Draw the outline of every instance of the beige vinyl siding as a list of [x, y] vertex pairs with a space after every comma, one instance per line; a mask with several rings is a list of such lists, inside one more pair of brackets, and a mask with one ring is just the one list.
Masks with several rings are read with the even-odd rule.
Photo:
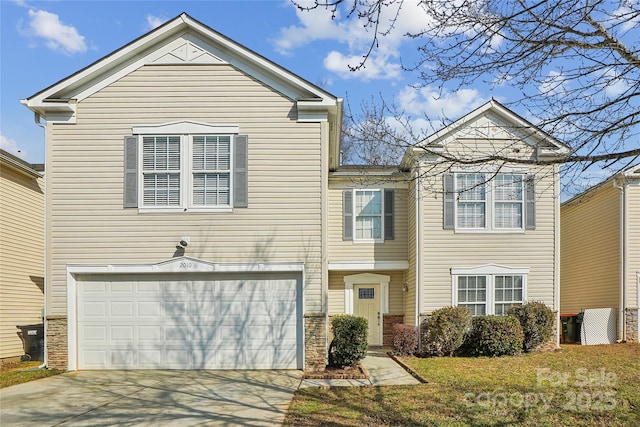
[[[321, 312], [321, 127], [320, 123], [296, 123], [295, 103], [230, 66], [224, 65], [164, 65], [142, 67], [86, 99], [78, 105], [77, 125], [49, 125], [51, 173], [50, 185], [52, 217], [50, 222], [52, 275], [51, 314], [66, 315], [66, 265], [71, 264], [118, 264], [155, 263], [173, 258], [176, 244], [182, 235], [192, 239], [184, 255], [216, 263], [235, 262], [305, 262], [305, 311]], [[184, 120], [216, 124], [238, 124], [241, 133], [249, 136], [248, 166], [249, 170], [249, 207], [229, 213], [140, 213], [135, 209], [123, 209], [123, 136], [131, 134], [133, 126], [165, 123]]]
[[16, 325], [42, 324], [42, 309], [44, 305], [44, 184], [43, 179], [20, 172], [3, 162], [0, 166], [0, 233], [2, 240], [0, 247], [0, 358], [19, 356], [24, 355], [23, 344], [17, 333]]
[[381, 243], [361, 243], [343, 240], [343, 191], [348, 188], [329, 187], [328, 233], [329, 243], [329, 262], [364, 261], [408, 261], [407, 247], [408, 225], [407, 212], [407, 190], [403, 188], [394, 188], [394, 231], [395, 235], [393, 240], [386, 240]]
[[620, 233], [620, 193], [610, 182], [606, 182], [599, 187], [563, 205], [561, 211], [561, 313], [575, 313], [588, 308], [601, 308], [606, 307], [619, 308]]
[[[554, 167], [516, 166], [518, 172], [536, 175], [536, 229], [516, 232], [486, 231], [475, 232], [447, 230], [443, 230], [443, 220], [442, 177], [436, 177], [433, 186], [437, 191], [423, 191], [421, 196], [422, 252], [423, 265], [422, 274], [422, 313], [427, 314], [436, 309], [453, 304], [451, 267], [475, 267], [487, 264], [495, 264], [508, 267], [522, 267], [530, 269], [527, 278], [527, 301], [541, 301], [553, 308], [554, 302], [555, 244], [555, 183], [554, 174], [558, 172]], [[502, 145], [520, 149], [520, 155], [527, 157], [533, 154], [531, 147], [521, 142], [516, 143], [497, 129], [492, 131], [497, 139], [489, 141], [475, 140], [464, 140], [465, 147], [461, 151], [466, 153], [471, 145], [477, 148], [477, 152], [493, 152]], [[479, 127], [490, 128], [491, 122], [481, 118]], [[451, 139], [448, 149], [452, 152], [460, 151], [453, 146], [457, 143]]]
[[[344, 277], [355, 274], [364, 273], [364, 271], [329, 271], [329, 315], [344, 314]], [[389, 289], [389, 314], [394, 315], [405, 315], [403, 302], [405, 294], [402, 289], [404, 281], [404, 275], [402, 271], [366, 271], [370, 273], [390, 276]]]
[[640, 271], [640, 182], [636, 182], [626, 186], [627, 198], [627, 208], [626, 219], [628, 223], [627, 234], [628, 241], [627, 246], [627, 267], [626, 271], [627, 279], [627, 293], [626, 306], [638, 308], [640, 305], [638, 289], [638, 283]]

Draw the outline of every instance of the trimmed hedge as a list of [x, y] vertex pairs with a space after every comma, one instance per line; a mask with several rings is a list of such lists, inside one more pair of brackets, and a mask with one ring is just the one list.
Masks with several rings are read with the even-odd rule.
[[329, 366], [344, 367], [354, 365], [366, 356], [368, 345], [368, 322], [365, 318], [348, 315], [340, 315], [332, 318], [332, 325], [334, 338], [331, 343], [329, 349]]
[[393, 328], [393, 347], [396, 354], [403, 356], [413, 355], [416, 351], [418, 346], [418, 337], [417, 328], [411, 325], [399, 324], [395, 324]]
[[462, 306], [455, 307], [445, 307], [434, 311], [430, 317], [422, 322], [422, 349], [426, 355], [437, 356], [453, 356], [463, 343], [466, 335], [472, 323], [472, 318], [467, 308]]
[[553, 311], [542, 302], [530, 302], [523, 305], [510, 307], [507, 314], [518, 319], [522, 328], [524, 334], [523, 349], [526, 352], [530, 352], [536, 349], [539, 345], [547, 343], [551, 337], [553, 330], [555, 317]]
[[518, 319], [512, 316], [479, 316], [473, 318], [471, 330], [467, 336], [464, 346], [465, 352], [471, 356], [485, 356], [494, 357], [506, 355], [515, 355], [522, 352], [524, 336], [522, 328]]

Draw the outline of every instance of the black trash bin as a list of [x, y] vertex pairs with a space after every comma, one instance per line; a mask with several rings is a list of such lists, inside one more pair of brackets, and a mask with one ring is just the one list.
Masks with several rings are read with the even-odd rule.
[[44, 361], [44, 324], [35, 324], [33, 325], [19, 325], [16, 327], [20, 329], [19, 335], [23, 342], [24, 354], [21, 359], [24, 361], [35, 360]]

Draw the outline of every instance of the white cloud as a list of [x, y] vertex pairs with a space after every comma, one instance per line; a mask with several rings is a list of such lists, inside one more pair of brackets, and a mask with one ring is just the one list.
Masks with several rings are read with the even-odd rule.
[[6, 137], [0, 134], [0, 148], [3, 150], [23, 159], [27, 159], [27, 154], [18, 147], [17, 143], [13, 140]]
[[[344, 46], [344, 49], [338, 49], [334, 46], [324, 59], [325, 68], [343, 78], [359, 78], [364, 80], [383, 79], [396, 79], [400, 77], [401, 66], [398, 61], [400, 47], [407, 39], [404, 34], [418, 32], [424, 29], [428, 17], [418, 3], [405, 2], [398, 13], [394, 28], [386, 35], [378, 35], [377, 44], [366, 61], [366, 68], [351, 73], [348, 68], [358, 66], [374, 39], [374, 27], [368, 26], [365, 18], [341, 17], [339, 9], [333, 20], [329, 9], [320, 7], [309, 11], [296, 10], [299, 24], [281, 29], [278, 37], [273, 41], [278, 52], [287, 55], [296, 49], [319, 40], [333, 40]], [[380, 19], [380, 31], [386, 30], [385, 25], [395, 19], [397, 10], [394, 6], [384, 7]]]
[[146, 17], [148, 29], [150, 30], [154, 29], [158, 27], [166, 22], [166, 19], [149, 14]]
[[441, 118], [456, 119], [478, 107], [486, 103], [488, 99], [483, 97], [477, 89], [462, 89], [455, 92], [441, 91], [432, 87], [417, 88], [409, 87], [405, 87], [397, 96], [397, 100], [400, 108], [408, 114], [417, 115], [424, 115], [432, 119]]
[[75, 27], [65, 24], [61, 22], [58, 15], [47, 11], [30, 9], [28, 13], [30, 18], [30, 34], [45, 39], [47, 47], [55, 51], [61, 51], [65, 54], [70, 55], [85, 52], [87, 48], [84, 37], [80, 35]]
[[400, 77], [402, 71], [400, 64], [390, 61], [390, 55], [376, 55], [369, 58], [364, 66], [355, 71], [351, 71], [349, 67], [353, 67], [359, 64], [364, 57], [355, 55], [349, 56], [345, 56], [341, 53], [336, 51], [331, 51], [325, 58], [323, 62], [326, 69], [341, 76], [344, 79], [355, 78], [359, 78], [365, 81], [377, 79], [395, 79]]
[[540, 84], [538, 88], [540, 92], [546, 96], [556, 96], [566, 92], [566, 83], [565, 76], [561, 72], [555, 71], [550, 71], [545, 80]]

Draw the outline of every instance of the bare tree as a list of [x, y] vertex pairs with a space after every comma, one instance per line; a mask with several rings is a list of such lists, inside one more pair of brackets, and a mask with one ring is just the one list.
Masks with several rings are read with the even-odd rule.
[[[418, 57], [411, 63], [404, 62], [404, 71], [416, 73], [420, 86], [435, 86], [443, 90], [454, 90], [476, 84], [489, 85], [506, 84], [518, 89], [521, 96], [508, 102], [507, 106], [531, 118], [534, 125], [544, 130], [569, 146], [572, 152], [563, 158], [548, 161], [562, 163], [565, 173], [578, 175], [593, 164], [612, 173], [628, 167], [640, 157], [640, 61], [638, 41], [640, 37], [640, 2], [633, 0], [571, 0], [565, 1], [521, 0], [423, 0], [418, 2], [425, 14], [424, 30], [404, 36], [416, 40]], [[393, 31], [403, 7], [409, 3], [402, 0], [316, 0], [314, 5], [296, 3], [299, 8], [305, 10], [324, 8], [335, 17], [339, 11], [347, 19], [357, 20], [371, 32], [371, 44], [363, 53], [361, 63], [351, 65], [352, 71], [363, 67], [382, 39]], [[504, 152], [486, 156], [483, 161], [512, 161]], [[418, 141], [405, 140], [411, 145]]]

